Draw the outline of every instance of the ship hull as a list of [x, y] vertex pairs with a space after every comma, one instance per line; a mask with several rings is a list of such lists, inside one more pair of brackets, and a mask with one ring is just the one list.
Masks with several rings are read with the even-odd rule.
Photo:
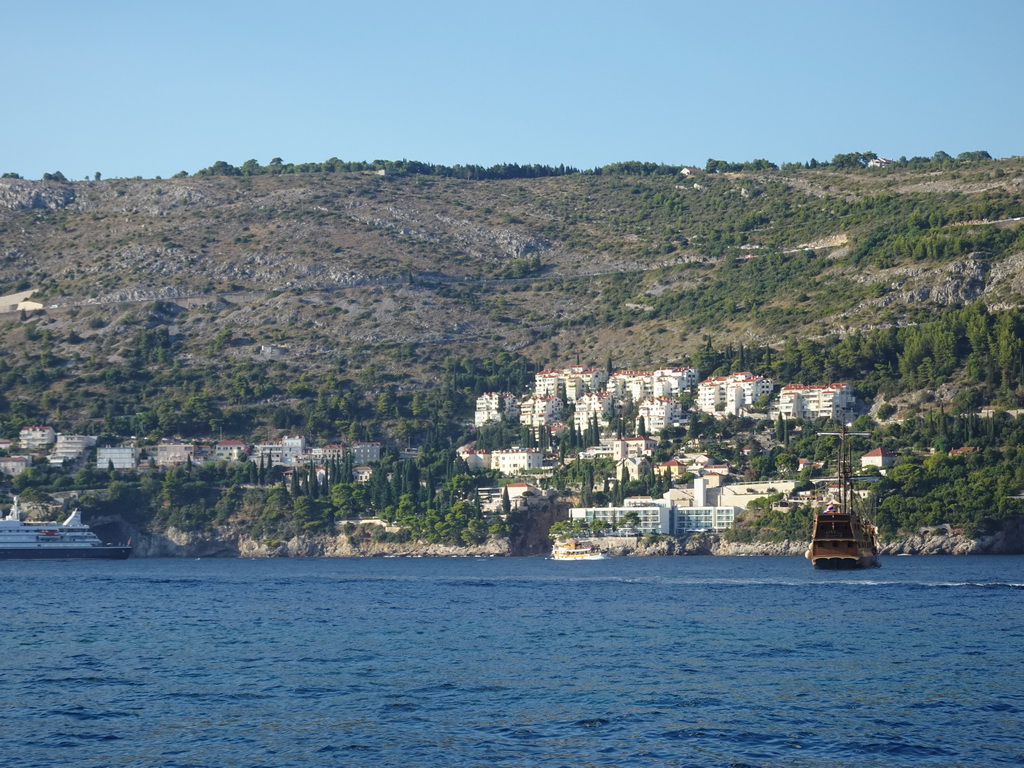
[[812, 559], [814, 568], [820, 570], [857, 570], [881, 566], [876, 555], [868, 555], [856, 559], [850, 558], [833, 558], [823, 557]]
[[97, 546], [74, 548], [42, 547], [0, 548], [0, 560], [70, 560], [85, 559], [124, 560], [131, 556], [132, 548], [127, 546]]
[[876, 533], [874, 526], [864, 522], [857, 514], [840, 513], [820, 513], [815, 519], [813, 537], [808, 547], [806, 556], [817, 570], [856, 570], [880, 566]]

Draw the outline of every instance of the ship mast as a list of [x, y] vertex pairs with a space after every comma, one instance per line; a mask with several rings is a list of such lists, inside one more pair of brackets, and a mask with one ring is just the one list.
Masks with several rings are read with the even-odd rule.
[[852, 484], [850, 478], [851, 457], [850, 453], [852, 449], [848, 442], [847, 438], [859, 436], [870, 437], [870, 432], [852, 432], [847, 430], [845, 424], [841, 424], [840, 432], [819, 432], [817, 436], [834, 436], [839, 438], [839, 446], [837, 454], [838, 464], [838, 475], [840, 498], [840, 509], [847, 514], [852, 513]]

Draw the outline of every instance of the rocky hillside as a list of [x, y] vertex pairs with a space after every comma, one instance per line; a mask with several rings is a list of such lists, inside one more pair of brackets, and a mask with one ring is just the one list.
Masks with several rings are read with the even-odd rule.
[[[62, 387], [103, 395], [102, 379], [125, 375], [103, 370], [132, 359], [245, 380], [276, 374], [282, 383], [329, 370], [361, 381], [369, 390], [388, 380], [406, 389], [428, 388], [442, 379], [444, 360], [454, 354], [482, 360], [513, 350], [540, 364], [606, 361], [611, 355], [619, 368], [676, 361], [709, 343], [760, 345], [876, 327], [906, 325], [974, 300], [998, 309], [1018, 306], [1024, 287], [1024, 160], [1014, 159], [960, 164], [935, 170], [822, 168], [697, 174], [608, 172], [490, 181], [367, 172], [303, 173], [67, 182], [0, 179], [0, 295], [32, 289], [43, 311], [0, 315], [1, 362], [9, 369], [31, 370], [30, 385], [12, 385], [10, 396], [39, 402], [49, 385], [54, 403], [61, 403]], [[238, 397], [260, 402], [259, 388], [238, 384]]]
[[[352, 173], [71, 182], [0, 180], [0, 284], [34, 287], [52, 319], [89, 342], [116, 335], [137, 304], [166, 299], [183, 309], [175, 330], [197, 340], [230, 329], [241, 345], [286, 343], [301, 361], [312, 362], [334, 349], [368, 342], [525, 349], [542, 356], [567, 353], [600, 360], [609, 351], [628, 362], [678, 355], [698, 345], [706, 326], [664, 310], [666, 295], [692, 300], [696, 291], [720, 304], [730, 300], [724, 278], [739, 277], [759, 259], [775, 258], [792, 279], [737, 298], [746, 310], [714, 330], [715, 337], [772, 341], [788, 335], [907, 320], [918, 308], [955, 305], [979, 298], [998, 306], [1016, 302], [1022, 289], [1021, 251], [994, 255], [963, 240], [934, 258], [921, 257], [908, 239], [904, 251], [874, 262], [855, 250], [885, 241], [907, 215], [931, 216], [924, 226], [935, 239], [979, 230], [978, 220], [950, 221], [982, 210], [1002, 218], [994, 227], [1019, 227], [1024, 164], [1010, 159], [957, 171], [778, 171], [703, 175], [698, 177], [577, 174], [552, 178], [491, 181]], [[810, 247], [822, 264], [786, 264]]]

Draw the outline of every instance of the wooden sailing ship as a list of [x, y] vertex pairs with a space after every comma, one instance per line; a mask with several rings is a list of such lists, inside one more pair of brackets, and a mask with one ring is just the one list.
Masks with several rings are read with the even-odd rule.
[[836, 491], [828, 502], [815, 516], [811, 540], [805, 555], [817, 569], [842, 570], [879, 567], [877, 528], [856, 508], [851, 471], [849, 437], [869, 434], [847, 432], [844, 427], [840, 432], [822, 433], [818, 434], [839, 437], [838, 464], [838, 481]]

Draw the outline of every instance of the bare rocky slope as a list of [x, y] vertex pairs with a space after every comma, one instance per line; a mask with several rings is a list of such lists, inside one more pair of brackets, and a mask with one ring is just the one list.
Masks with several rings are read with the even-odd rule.
[[[778, 343], [786, 339], [911, 321], [926, 312], [980, 299], [994, 307], [1017, 306], [1021, 294], [1024, 253], [995, 258], [969, 249], [945, 261], [883, 265], [848, 261], [851, 250], [893, 224], [906, 200], [948, 208], [947, 218], [995, 196], [1004, 210], [1020, 204], [1024, 164], [1010, 159], [959, 172], [844, 173], [819, 171], [709, 174], [698, 182], [670, 176], [581, 175], [501, 181], [348, 173], [65, 182], [0, 179], [0, 281], [9, 291], [34, 289], [60, 353], [115, 355], [140, 326], [165, 325], [199, 361], [219, 336], [218, 353], [242, 360], [259, 359], [269, 348], [298, 368], [315, 369], [344, 359], [363, 365], [369, 362], [428, 382], [437, 377], [426, 362], [453, 353], [480, 355], [515, 349], [539, 360], [603, 360], [611, 353], [623, 366], [673, 360], [702, 344], [709, 320], [734, 304], [764, 313], [727, 311], [731, 321], [714, 327], [715, 342]], [[797, 254], [812, 246], [828, 261], [812, 273], [734, 297], [726, 268], [770, 253]], [[397, 361], [394, 348], [416, 348], [417, 362]], [[0, 327], [9, 348], [20, 340], [15, 324]], [[666, 310], [666, 296], [699, 310]], [[1010, 218], [997, 226], [1020, 226]]]

